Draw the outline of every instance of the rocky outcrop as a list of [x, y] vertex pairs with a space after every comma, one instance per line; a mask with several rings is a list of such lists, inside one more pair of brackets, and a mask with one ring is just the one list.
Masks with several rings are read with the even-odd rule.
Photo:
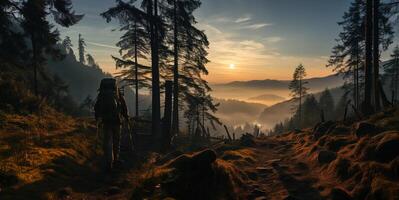
[[373, 136], [381, 132], [382, 130], [373, 124], [366, 122], [360, 122], [355, 125], [355, 132], [354, 130], [355, 135], [359, 138], [366, 136]]
[[323, 150], [319, 152], [318, 157], [318, 159], [317, 157], [319, 163], [322, 164], [326, 164], [331, 162], [336, 159], [337, 156], [335, 152], [327, 151], [328, 150]]

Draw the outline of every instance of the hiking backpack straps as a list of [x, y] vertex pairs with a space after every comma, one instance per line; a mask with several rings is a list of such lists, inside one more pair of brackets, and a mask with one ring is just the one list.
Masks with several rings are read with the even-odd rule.
[[120, 115], [121, 111], [121, 106], [119, 101], [119, 97], [117, 84], [115, 79], [111, 78], [106, 78], [101, 81], [98, 98], [99, 104], [99, 115], [102, 119], [105, 122], [118, 123], [122, 120]]

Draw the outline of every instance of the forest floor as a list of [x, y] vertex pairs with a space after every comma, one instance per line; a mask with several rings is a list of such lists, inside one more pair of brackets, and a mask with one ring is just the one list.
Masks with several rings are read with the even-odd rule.
[[0, 134], [0, 199], [178, 199], [288, 199], [292, 200], [333, 199], [394, 199], [398, 197], [399, 187], [399, 110], [393, 109], [386, 112], [378, 114], [366, 120], [353, 123], [331, 122], [322, 123], [313, 128], [270, 137], [256, 138], [247, 135], [236, 141], [225, 144], [218, 144], [204, 150], [193, 152], [176, 151], [165, 154], [148, 153], [140, 154], [122, 153], [122, 159], [126, 161], [111, 174], [105, 173], [101, 167], [101, 149], [96, 142], [96, 129], [92, 121], [85, 119], [77, 120], [53, 113], [39, 119], [35, 116], [3, 116]]

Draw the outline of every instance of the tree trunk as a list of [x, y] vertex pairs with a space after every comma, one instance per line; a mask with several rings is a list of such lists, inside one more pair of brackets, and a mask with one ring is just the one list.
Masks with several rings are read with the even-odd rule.
[[37, 63], [37, 48], [35, 39], [34, 34], [31, 34], [32, 53], [32, 61], [34, 77], [33, 82], [34, 87], [34, 91], [36, 98], [38, 95], [38, 81], [37, 72], [38, 68]]
[[[155, 136], [160, 136], [160, 90], [159, 69], [159, 61], [158, 30], [158, 26], [155, 20], [158, 18], [158, 0], [154, 0], [154, 5], [152, 5], [152, 0], [149, 0], [149, 7], [151, 23], [151, 50], [152, 72], [152, 131]], [[154, 11], [154, 16], [153, 14]]]
[[372, 18], [373, 8], [372, 4], [373, 0], [367, 0], [366, 3], [366, 27], [365, 33], [366, 31], [365, 38], [366, 42], [365, 59], [365, 75], [364, 102], [362, 107], [365, 115], [369, 115], [373, 113], [375, 111], [374, 110], [371, 103], [372, 95], [372, 41], [372, 34], [373, 30], [372, 25]]
[[173, 134], [179, 134], [179, 74], [178, 63], [179, 65], [178, 58], [178, 51], [179, 53], [178, 46], [178, 33], [177, 12], [177, 0], [174, 0], [174, 67], [173, 72], [174, 76], [173, 95], [173, 113], [172, 128]]
[[300, 85], [299, 91], [300, 89], [299, 96], [299, 110], [298, 108], [299, 112], [299, 128], [301, 128], [302, 122], [302, 102], [301, 104], [302, 100], [302, 94], [303, 96], [302, 91], [302, 80], [299, 80], [299, 87]]
[[134, 27], [135, 47], [134, 46], [135, 50], [135, 94], [136, 92], [135, 99], [136, 103], [135, 106], [135, 110], [136, 118], [139, 118], [139, 88], [138, 71], [138, 56], [137, 49], [138, 51], [137, 44], [137, 22], [135, 22]]
[[374, 98], [375, 110], [380, 112], [381, 108], [381, 103], [380, 99], [381, 95], [380, 93], [380, 89], [378, 85], [379, 77], [379, 14], [380, 0], [373, 0], [373, 73], [373, 80]]
[[395, 62], [395, 77], [393, 77], [394, 81], [394, 92], [395, 90], [393, 97], [394, 95], [394, 102], [391, 103], [395, 104], [397, 100], [398, 102], [398, 94], [399, 78], [399, 66], [398, 57], [396, 57]]
[[172, 109], [172, 90], [173, 82], [171, 81], [166, 81], [165, 86], [165, 102], [163, 124], [163, 134], [162, 132], [163, 138], [163, 149], [165, 149], [166, 150], [170, 148], [172, 135], [171, 133], [171, 129]]

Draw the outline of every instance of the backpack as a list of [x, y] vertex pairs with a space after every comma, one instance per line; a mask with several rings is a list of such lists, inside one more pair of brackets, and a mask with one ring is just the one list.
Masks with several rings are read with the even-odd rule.
[[118, 90], [117, 84], [115, 79], [111, 78], [106, 78], [101, 81], [98, 98], [97, 100], [99, 105], [98, 104], [99, 117], [101, 117], [104, 122], [113, 122], [117, 123], [120, 122], [120, 113], [121, 113]]

